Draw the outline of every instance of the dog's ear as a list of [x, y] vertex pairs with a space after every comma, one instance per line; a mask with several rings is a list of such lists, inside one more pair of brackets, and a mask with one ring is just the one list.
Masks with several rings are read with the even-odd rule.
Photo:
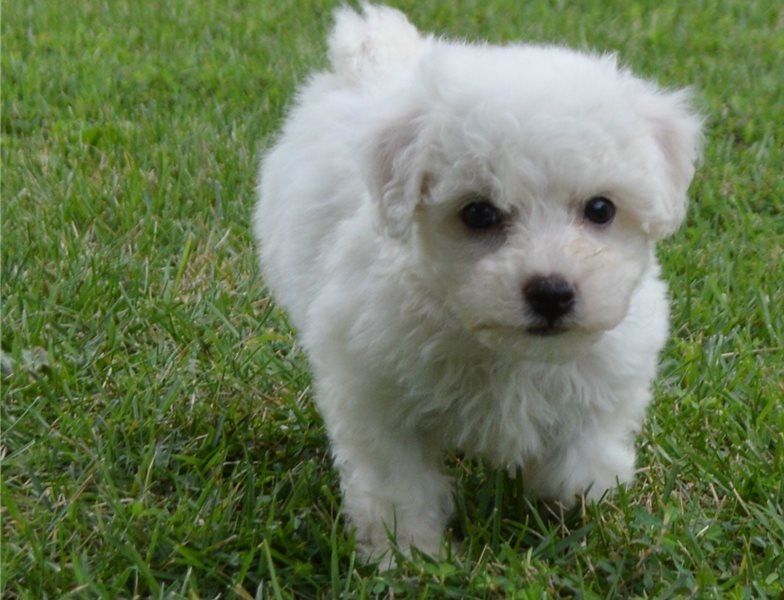
[[414, 213], [422, 198], [427, 178], [424, 163], [422, 120], [420, 111], [411, 110], [390, 120], [382, 127], [374, 131], [368, 142], [366, 155], [365, 178], [372, 196], [377, 205], [382, 228], [392, 236], [402, 239], [406, 237], [411, 229]]
[[661, 196], [658, 200], [656, 213], [647, 225], [652, 235], [657, 238], [663, 238], [675, 232], [684, 219], [688, 202], [687, 192], [695, 171], [696, 164], [700, 157], [702, 142], [701, 134], [703, 119], [692, 107], [688, 90], [679, 90], [672, 92], [653, 92], [645, 94], [638, 100], [638, 110], [650, 126], [661, 155], [666, 177]]

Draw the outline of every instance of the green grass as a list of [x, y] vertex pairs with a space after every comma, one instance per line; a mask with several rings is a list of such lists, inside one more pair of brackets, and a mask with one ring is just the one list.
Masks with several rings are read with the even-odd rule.
[[693, 85], [708, 120], [705, 159], [692, 188], [693, 203], [686, 226], [660, 250], [672, 291], [674, 325], [650, 417], [640, 441], [640, 475], [630, 491], [558, 519], [525, 502], [514, 480], [453, 456], [448, 467], [458, 479], [458, 513], [451, 529], [463, 544], [443, 563], [418, 558], [383, 576], [354, 562], [352, 538], [340, 519], [340, 501], [322, 424], [311, 403], [307, 364], [282, 313], [271, 305], [257, 271], [248, 223], [258, 154], [276, 130], [297, 82], [322, 62], [330, 9], [326, 1], [216, 0], [44, 2], [5, 2], [2, 27], [2, 347], [5, 357], [2, 386], [2, 597], [336, 597], [340, 596], [449, 597], [635, 596], [780, 597], [784, 588], [784, 248], [784, 11], [773, 1], [514, 2], [510, 1], [400, 2], [421, 28], [470, 39], [555, 41], [617, 52], [637, 70], [670, 85]]

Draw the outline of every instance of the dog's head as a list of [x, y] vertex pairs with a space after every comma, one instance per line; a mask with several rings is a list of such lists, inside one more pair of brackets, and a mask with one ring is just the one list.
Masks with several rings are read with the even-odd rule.
[[558, 48], [465, 46], [439, 43], [422, 60], [402, 95], [386, 108], [369, 144], [368, 181], [376, 198], [382, 228], [417, 256], [416, 262], [432, 289], [462, 326], [482, 336], [573, 340], [593, 337], [616, 326], [628, 312], [631, 297], [652, 260], [654, 241], [672, 233], [683, 220], [700, 139], [700, 118], [689, 108], [685, 92], [664, 92], [617, 67], [614, 56], [596, 57]]

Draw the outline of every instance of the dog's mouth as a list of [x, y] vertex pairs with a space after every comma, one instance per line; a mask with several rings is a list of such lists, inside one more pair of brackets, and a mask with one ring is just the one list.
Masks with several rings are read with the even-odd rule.
[[[571, 332], [576, 328], [560, 323], [556, 322], [554, 323], [539, 323], [521, 329], [527, 334], [539, 337], [553, 337]], [[494, 331], [511, 333], [515, 331], [520, 332], [521, 330], [519, 327], [497, 324], [491, 324], [483, 323], [468, 327], [469, 330], [475, 333], [486, 331]]]
[[540, 325], [528, 327], [526, 330], [527, 333], [541, 337], [546, 337], [559, 335], [568, 331], [569, 329], [564, 326], [556, 324], [548, 324], [544, 325]]

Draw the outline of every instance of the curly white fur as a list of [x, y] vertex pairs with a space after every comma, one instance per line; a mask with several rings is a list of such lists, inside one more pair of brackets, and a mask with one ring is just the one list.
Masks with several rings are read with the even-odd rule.
[[[685, 215], [687, 190], [697, 159], [700, 124], [683, 91], [665, 92], [618, 67], [614, 56], [595, 56], [557, 47], [471, 45], [421, 36], [400, 12], [384, 7], [365, 6], [361, 15], [341, 8], [329, 41], [331, 70], [314, 75], [301, 91], [279, 139], [263, 160], [255, 224], [266, 281], [297, 327], [315, 372], [315, 394], [329, 433], [349, 515], [365, 554], [376, 556], [387, 549], [389, 531], [401, 546], [437, 552], [452, 505], [450, 482], [439, 470], [442, 450], [455, 447], [504, 468], [521, 467], [529, 494], [570, 504], [579, 493], [595, 499], [618, 482], [629, 482], [635, 469], [634, 434], [641, 425], [668, 325], [666, 293], [654, 254], [654, 242], [674, 231]], [[533, 317], [520, 291], [529, 278], [553, 272], [572, 283], [577, 291], [575, 308], [561, 334], [542, 337], [529, 332]], [[503, 234], [479, 235], [463, 226], [458, 216], [467, 199], [481, 194], [509, 216]], [[618, 215], [608, 227], [596, 227], [582, 217], [585, 200], [598, 195], [612, 199]]]

